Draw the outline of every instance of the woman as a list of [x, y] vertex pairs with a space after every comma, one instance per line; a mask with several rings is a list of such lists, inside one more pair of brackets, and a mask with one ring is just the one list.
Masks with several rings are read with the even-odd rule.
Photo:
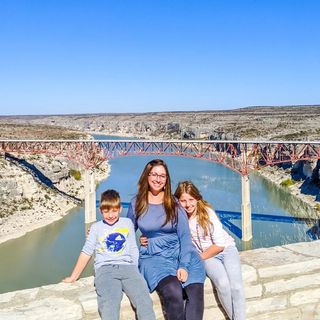
[[234, 240], [222, 227], [221, 223], [211, 205], [203, 199], [199, 191], [192, 182], [187, 181], [179, 183], [174, 195], [178, 198], [181, 205], [187, 213], [193, 242], [199, 252], [201, 257], [204, 261], [206, 273], [213, 283], [216, 288], [221, 303], [229, 318], [235, 320], [245, 320], [245, 298], [242, 277], [240, 259]]
[[184, 211], [172, 194], [170, 177], [167, 166], [163, 160], [156, 159], [149, 162], [145, 167], [139, 179], [137, 196], [131, 202], [127, 216], [132, 219], [135, 225], [148, 239], [147, 245], [140, 247], [139, 267], [147, 282], [151, 293], [156, 290], [161, 300], [165, 318], [169, 320], [201, 320], [203, 316], [204, 302], [203, 284], [205, 279], [205, 274], [203, 263], [192, 242], [187, 218]]

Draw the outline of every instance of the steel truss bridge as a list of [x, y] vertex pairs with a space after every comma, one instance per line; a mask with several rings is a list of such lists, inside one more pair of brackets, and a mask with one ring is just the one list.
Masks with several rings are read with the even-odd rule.
[[37, 140], [0, 140], [0, 153], [26, 154], [44, 154], [52, 156], [61, 156], [73, 161], [86, 169], [94, 168], [102, 162], [108, 159], [125, 156], [154, 155], [155, 157], [168, 156], [178, 156], [195, 158], [209, 161], [219, 163], [244, 176], [255, 170], [261, 169], [261, 167], [283, 163], [294, 163], [300, 160], [313, 160], [320, 159], [320, 141], [301, 142], [293, 141], [217, 141], [191, 140], [164, 140], [162, 141], [144, 140]]
[[266, 166], [275, 165], [283, 163], [294, 163], [298, 161], [320, 160], [320, 141], [231, 141], [221, 140], [217, 141], [191, 140], [67, 140], [0, 140], [0, 155], [11, 154], [41, 154], [64, 157], [76, 163], [85, 169], [84, 181], [85, 185], [85, 221], [89, 223], [96, 220], [96, 200], [94, 178], [94, 169], [105, 160], [127, 156], [152, 155], [156, 158], [163, 156], [180, 156], [205, 160], [222, 164], [241, 175], [242, 189], [241, 221], [242, 225], [242, 241], [248, 241], [252, 239], [252, 223], [249, 174], [254, 171]]

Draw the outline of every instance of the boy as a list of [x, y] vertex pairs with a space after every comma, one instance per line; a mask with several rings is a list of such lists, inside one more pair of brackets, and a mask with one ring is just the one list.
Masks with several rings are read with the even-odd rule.
[[88, 263], [93, 253], [95, 253], [94, 270], [95, 268], [95, 285], [97, 296], [99, 313], [102, 319], [113, 320], [119, 320], [120, 307], [122, 296], [124, 291], [135, 308], [139, 320], [155, 320], [155, 316], [152, 305], [152, 301], [145, 281], [138, 269], [138, 258], [139, 254], [136, 242], [134, 227], [130, 219], [118, 216], [122, 210], [119, 193], [114, 190], [107, 190], [101, 194], [100, 208], [103, 218], [103, 220], [97, 222], [92, 225], [88, 236], [71, 275], [63, 280], [62, 282], [71, 283], [77, 280]]

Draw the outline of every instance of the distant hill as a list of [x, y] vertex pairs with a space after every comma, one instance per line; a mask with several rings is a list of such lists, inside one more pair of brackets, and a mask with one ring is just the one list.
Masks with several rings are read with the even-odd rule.
[[[19, 116], [0, 116], [0, 126], [15, 125], [47, 126], [49, 128], [66, 128], [75, 132], [99, 133], [108, 135], [133, 136], [147, 138], [188, 139], [225, 140], [298, 140], [319, 140], [320, 134], [320, 105], [310, 105], [306, 106], [254, 106], [230, 110], [210, 110], [191, 112], [161, 112], [139, 113], [115, 113], [93, 114]], [[68, 139], [64, 136], [60, 138]], [[3, 129], [1, 134], [3, 138]]]

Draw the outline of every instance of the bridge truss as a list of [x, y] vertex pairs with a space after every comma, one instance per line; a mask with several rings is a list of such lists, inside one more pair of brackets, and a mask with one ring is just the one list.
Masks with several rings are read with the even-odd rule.
[[30, 140], [0, 140], [0, 153], [27, 154], [44, 154], [54, 156], [62, 156], [77, 163], [86, 169], [94, 168], [107, 159], [111, 159], [125, 156], [152, 155], [156, 157], [167, 156], [180, 156], [200, 159], [209, 161], [219, 163], [244, 176], [255, 170], [261, 169], [261, 167], [283, 163], [294, 163], [300, 160], [315, 160], [320, 159], [320, 141], [301, 142], [295, 141], [216, 141], [190, 140], [168, 140], [166, 141], [140, 140]]
[[156, 158], [163, 156], [180, 156], [201, 159], [222, 164], [241, 175], [242, 195], [241, 215], [242, 225], [242, 240], [246, 242], [252, 240], [252, 222], [250, 192], [249, 173], [262, 167], [284, 163], [293, 163], [303, 160], [320, 160], [320, 141], [306, 142], [288, 141], [284, 142], [270, 141], [214, 141], [192, 140], [171, 140], [165, 141], [139, 140], [25, 140], [0, 140], [0, 155], [11, 154], [43, 154], [64, 157], [73, 161], [86, 169], [84, 177], [85, 193], [85, 223], [96, 221], [96, 199], [94, 177], [94, 168], [106, 160], [118, 157], [144, 155], [152, 155]]

